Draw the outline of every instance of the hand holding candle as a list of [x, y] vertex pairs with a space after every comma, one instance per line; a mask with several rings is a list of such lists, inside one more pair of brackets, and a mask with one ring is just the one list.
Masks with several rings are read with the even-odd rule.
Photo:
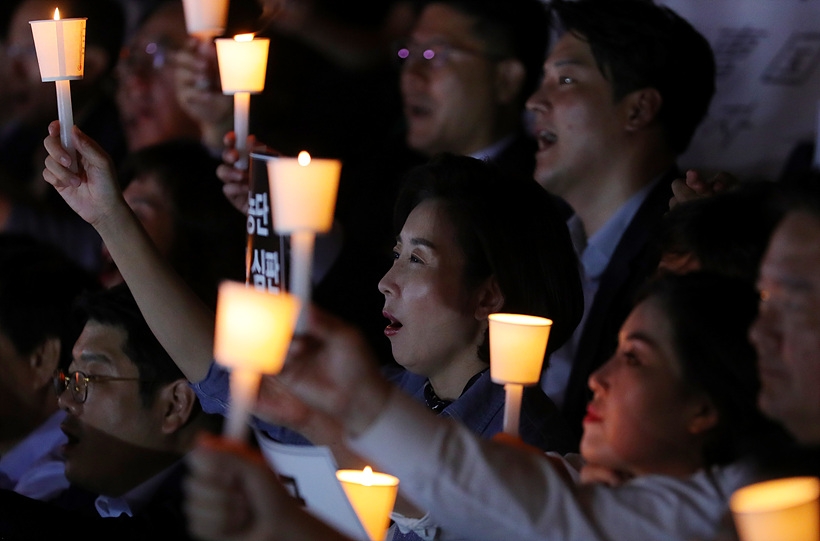
[[363, 471], [353, 470], [339, 470], [336, 475], [357, 515], [371, 541], [383, 541], [389, 524], [389, 517], [394, 505], [398, 489], [399, 479], [393, 476], [382, 473], [373, 472], [368, 465]]
[[234, 282], [223, 282], [219, 289], [217, 305], [214, 357], [219, 364], [231, 368], [231, 404], [225, 428], [225, 436], [240, 441], [245, 440], [247, 416], [255, 401], [262, 374], [276, 374], [281, 370], [293, 332], [299, 306], [298, 300], [290, 294], [275, 295]]
[[506, 395], [503, 432], [518, 437], [520, 420], [520, 411], [523, 392], [523, 386], [536, 385], [539, 380], [552, 322], [548, 319], [534, 316], [511, 314], [490, 314], [489, 319], [491, 380], [496, 383], [505, 385]]
[[[338, 160], [312, 159], [308, 153], [303, 151], [297, 158], [272, 158], [267, 163], [270, 187], [273, 227], [278, 234], [291, 236], [291, 254], [290, 291], [300, 299], [304, 308], [310, 301], [313, 250], [316, 233], [326, 233], [331, 229], [341, 168], [341, 164]], [[304, 320], [301, 316], [297, 328], [297, 333], [304, 329]]]
[[250, 99], [250, 93], [259, 93], [264, 89], [269, 43], [268, 38], [254, 38], [253, 34], [240, 34], [231, 39], [215, 39], [222, 90], [225, 95], [234, 95], [234, 130], [236, 138], [236, 148], [240, 154], [240, 159], [235, 166], [245, 170], [248, 165], [248, 151], [247, 146]]
[[86, 18], [60, 19], [59, 9], [55, 9], [54, 20], [30, 21], [42, 82], [54, 81], [56, 85], [58, 109], [58, 117], [60, 121], [61, 143], [72, 159], [70, 167], [73, 172], [77, 172], [76, 153], [71, 136], [71, 131], [74, 124], [70, 90], [70, 80], [82, 79], [84, 68]]

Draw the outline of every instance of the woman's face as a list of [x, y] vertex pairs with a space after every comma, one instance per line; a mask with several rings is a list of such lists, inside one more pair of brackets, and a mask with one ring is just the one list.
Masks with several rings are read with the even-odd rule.
[[588, 462], [636, 475], [654, 473], [683, 476], [691, 474], [702, 466], [702, 438], [698, 435], [715, 423], [713, 408], [702, 394], [690, 391], [682, 380], [680, 364], [673, 346], [673, 331], [665, 313], [651, 297], [635, 307], [621, 328], [617, 351], [609, 361], [590, 376], [589, 385], [594, 395], [588, 406], [580, 452]]
[[457, 242], [456, 230], [441, 204], [433, 200], [426, 200], [413, 209], [404, 224], [393, 251], [394, 259], [392, 267], [379, 282], [379, 289], [385, 297], [384, 315], [390, 322], [384, 332], [391, 342], [394, 359], [411, 372], [429, 377], [457, 358], [475, 359], [487, 324], [486, 319], [477, 315], [477, 291], [468, 291], [464, 284], [465, 257]]

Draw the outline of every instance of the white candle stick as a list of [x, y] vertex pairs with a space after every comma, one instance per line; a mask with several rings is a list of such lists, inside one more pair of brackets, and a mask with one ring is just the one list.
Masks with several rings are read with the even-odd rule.
[[242, 442], [246, 441], [248, 436], [248, 419], [256, 401], [261, 380], [261, 373], [249, 370], [244, 370], [240, 368], [234, 368], [230, 374], [230, 383], [231, 401], [228, 409], [228, 413], [223, 430], [223, 435], [227, 438]]
[[312, 267], [315, 239], [315, 233], [308, 230], [293, 232], [290, 238], [291, 260], [290, 290], [300, 301], [302, 308], [297, 321], [295, 333], [300, 334], [304, 333], [307, 327], [306, 316], [306, 309], [311, 299], [311, 283]]
[[240, 156], [234, 166], [239, 169], [248, 169], [249, 155], [247, 145], [247, 140], [249, 133], [249, 124], [250, 92], [238, 92], [234, 94], [234, 119], [235, 147]]
[[78, 171], [76, 152], [72, 137], [72, 130], [74, 123], [69, 80], [55, 80], [56, 87], [58, 111], [58, 117], [60, 124], [60, 133], [61, 143], [63, 147], [68, 153], [71, 159], [70, 170], [75, 173]]
[[505, 391], [505, 405], [503, 421], [503, 432], [516, 437], [519, 437], [520, 415], [523, 393], [523, 385], [512, 383], [508, 383], [504, 385]]

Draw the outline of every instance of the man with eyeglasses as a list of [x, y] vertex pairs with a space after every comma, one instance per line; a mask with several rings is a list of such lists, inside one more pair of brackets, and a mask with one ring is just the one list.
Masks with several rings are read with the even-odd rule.
[[546, 48], [547, 37], [545, 6], [538, 0], [520, 0], [500, 2], [496, 0], [435, 0], [424, 7], [407, 41], [396, 46], [396, 56], [402, 67], [400, 85], [407, 128], [406, 141], [409, 147], [428, 156], [445, 152], [492, 160], [508, 173], [531, 179], [536, 143], [525, 134], [523, 124], [524, 102], [536, 87]]
[[[67, 413], [60, 427], [68, 438], [62, 449], [65, 460], [65, 475], [73, 486], [57, 500], [49, 503], [27, 499], [8, 491], [0, 491], [0, 536], [36, 538], [65, 534], [67, 524], [76, 524], [75, 533], [85, 538], [137, 539], [152, 538], [187, 539], [181, 507], [180, 479], [183, 472], [180, 460], [191, 447], [198, 431], [211, 428], [212, 418], [202, 413], [193, 390], [152, 334], [127, 288], [119, 287], [86, 297], [79, 307], [88, 319], [73, 349], [70, 367], [55, 373], [53, 380], [60, 408]], [[89, 505], [84, 505], [88, 492], [98, 495]]]

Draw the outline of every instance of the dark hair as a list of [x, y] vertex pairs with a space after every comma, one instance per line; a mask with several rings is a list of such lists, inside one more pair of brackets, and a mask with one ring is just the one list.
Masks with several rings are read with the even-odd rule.
[[510, 57], [519, 60], [525, 68], [526, 76], [519, 98], [523, 103], [535, 90], [539, 82], [548, 44], [548, 21], [545, 6], [541, 0], [433, 0], [427, 4], [443, 4], [477, 20], [472, 30], [473, 35], [487, 44], [489, 52], [504, 57]]
[[760, 263], [767, 247], [770, 236], [783, 215], [782, 206], [778, 204], [778, 186], [772, 182], [744, 184], [731, 191], [707, 198], [695, 200], [678, 205], [664, 217], [659, 235], [661, 252], [667, 254], [694, 255], [700, 264], [700, 269], [740, 278], [751, 284], [756, 282]]
[[663, 99], [658, 118], [664, 130], [668, 147], [677, 154], [686, 150], [697, 126], [705, 116], [715, 89], [715, 62], [713, 53], [708, 41], [686, 21], [670, 9], [656, 5], [650, 0], [553, 0], [550, 5], [552, 23], [556, 30], [570, 32], [588, 43], [601, 72], [612, 84], [616, 103], [631, 92], [648, 87], [656, 89]]
[[198, 141], [174, 140], [143, 148], [127, 156], [122, 168], [123, 189], [136, 178], [151, 175], [168, 190], [171, 198], [174, 222], [174, 237], [169, 260], [183, 278], [208, 305], [215, 307], [217, 284], [224, 279], [240, 280], [244, 278], [245, 219], [228, 202], [222, 191], [222, 184], [214, 174], [218, 163]]
[[[506, 179], [496, 166], [473, 158], [443, 154], [408, 172], [395, 208], [394, 229], [399, 232], [411, 211], [424, 200], [435, 200], [442, 203], [457, 232], [458, 242], [465, 256], [465, 283], [467, 287], [474, 287], [489, 276], [495, 276], [504, 298], [503, 311], [548, 317], [553, 321], [547, 353], [559, 348], [571, 335], [580, 320], [583, 310], [583, 300], [577, 258], [573, 249], [566, 224], [552, 198], [535, 181]], [[489, 345], [487, 337], [479, 349], [480, 358], [489, 363]]]
[[717, 408], [719, 417], [717, 426], [711, 430], [704, 449], [704, 464], [721, 464], [731, 462], [750, 452], [763, 441], [786, 437], [781, 427], [763, 416], [756, 405], [760, 387], [756, 353], [748, 338], [748, 330], [757, 315], [758, 296], [753, 286], [744, 281], [714, 273], [694, 272], [683, 275], [667, 275], [649, 282], [638, 296], [636, 304], [645, 301], [656, 302], [668, 319], [672, 330], [673, 349], [680, 364], [683, 381], [694, 390], [705, 393]]
[[59, 338], [61, 343], [59, 366], [66, 367], [70, 363], [72, 347], [79, 333], [72, 320], [72, 308], [74, 300], [83, 292], [99, 289], [99, 285], [91, 274], [78, 266], [55, 247], [25, 235], [11, 234], [0, 234], [0, 329], [9, 339], [19, 354], [28, 355], [50, 338]]
[[86, 46], [98, 46], [107, 53], [109, 60], [107, 67], [111, 69], [116, 64], [123, 44], [125, 33], [125, 15], [121, 3], [115, 0], [60, 0], [59, 5], [62, 17], [84, 17], [88, 19], [86, 23]]
[[140, 382], [140, 395], [145, 407], [152, 405], [156, 397], [157, 391], [163, 386], [185, 377], [156, 338], [143, 317], [129, 289], [124, 283], [110, 289], [83, 296], [77, 303], [76, 312], [78, 319], [84, 322], [92, 321], [104, 325], [115, 327], [125, 331], [127, 337], [122, 351], [138, 369], [139, 377], [144, 380]]

